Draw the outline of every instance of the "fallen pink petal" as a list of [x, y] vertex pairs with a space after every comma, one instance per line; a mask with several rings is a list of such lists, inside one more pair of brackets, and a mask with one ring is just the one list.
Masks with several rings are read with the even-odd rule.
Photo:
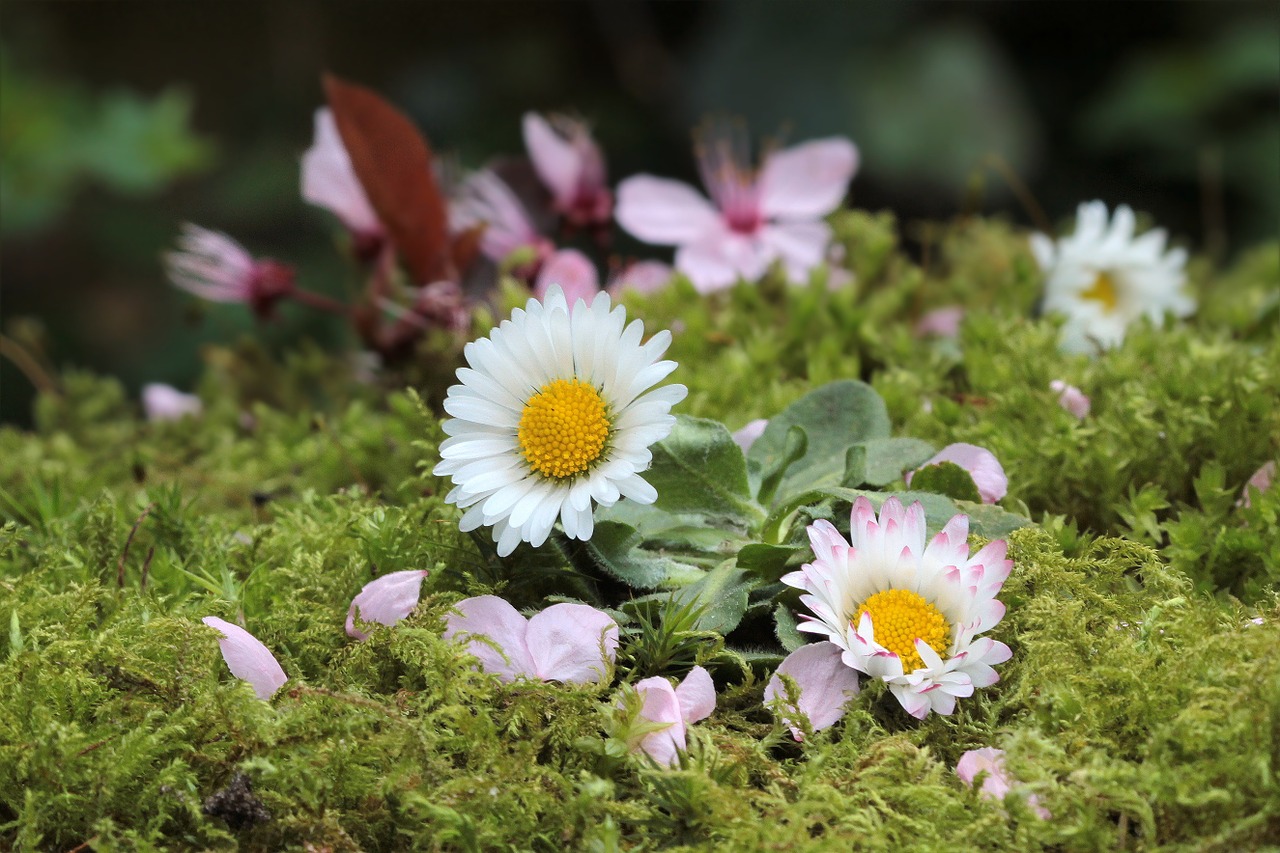
[[[843, 662], [841, 648], [832, 642], [819, 642], [802, 646], [790, 654], [780, 665], [765, 687], [764, 700], [767, 704], [776, 700], [786, 700], [786, 693], [781, 676], [791, 676], [800, 692], [796, 706], [788, 706], [791, 711], [797, 711], [807, 719], [811, 728], [816, 732], [830, 727], [843, 717], [847, 703], [859, 694], [859, 676], [857, 671]], [[803, 739], [802, 729], [792, 713], [788, 712], [783, 717], [797, 742]]]
[[1089, 416], [1091, 408], [1091, 400], [1078, 388], [1068, 384], [1062, 380], [1054, 379], [1050, 384], [1050, 389], [1058, 395], [1058, 402], [1061, 407], [1078, 419], [1082, 420]]
[[[973, 787], [977, 778], [981, 775], [983, 780], [978, 793], [984, 798], [1001, 803], [1018, 782], [1007, 774], [1004, 765], [1005, 751], [999, 748], [987, 747], [965, 752], [959, 760], [955, 769], [957, 774], [966, 785]], [[1041, 820], [1048, 819], [1052, 816], [1050, 812], [1040, 805], [1036, 795], [1028, 794], [1026, 798], [1028, 805]]]
[[160, 383], [149, 383], [142, 388], [142, 401], [147, 420], [153, 422], [165, 422], [182, 420], [183, 418], [199, 416], [203, 410], [202, 402], [198, 396], [181, 392], [171, 386]]
[[222, 635], [218, 642], [225, 661], [232, 674], [250, 684], [260, 699], [267, 700], [287, 681], [287, 677], [276, 658], [264, 644], [246, 630], [217, 617], [209, 616], [202, 619], [204, 624], [219, 631]]
[[934, 337], [948, 339], [957, 337], [964, 314], [964, 309], [959, 306], [949, 306], [928, 311], [916, 324], [914, 330], [917, 337]]
[[1277, 469], [1277, 463], [1273, 460], [1265, 463], [1250, 477], [1243, 490], [1237, 505], [1247, 508], [1252, 506], [1251, 492], [1256, 491], [1260, 493], [1266, 492], [1272, 487]]
[[643, 752], [659, 764], [668, 766], [674, 764], [687, 745], [687, 727], [711, 714], [715, 708], [716, 696], [713, 683], [708, 672], [700, 666], [694, 666], [679, 685], [673, 688], [668, 679], [656, 676], [642, 680], [634, 686], [642, 701], [638, 719], [645, 723], [659, 724], [662, 728], [646, 732], [631, 745], [633, 750]]
[[[956, 443], [947, 446], [920, 466], [917, 470], [944, 462], [951, 462], [966, 470], [972, 477], [983, 502], [990, 504], [996, 503], [1006, 495], [1008, 490], [1008, 480], [999, 461], [990, 451], [972, 444]], [[905, 482], [909, 487], [914, 474], [914, 470], [905, 474]]]
[[415, 609], [419, 601], [422, 581], [429, 573], [424, 570], [406, 570], [388, 574], [366, 584], [353, 600], [349, 608], [345, 626], [347, 634], [362, 641], [369, 636], [356, 627], [357, 620], [391, 626], [404, 619]]

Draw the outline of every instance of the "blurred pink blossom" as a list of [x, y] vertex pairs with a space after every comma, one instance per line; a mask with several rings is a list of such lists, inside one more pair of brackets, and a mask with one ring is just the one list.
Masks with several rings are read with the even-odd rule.
[[675, 275], [675, 271], [670, 265], [657, 261], [641, 261], [630, 264], [611, 277], [607, 290], [616, 299], [628, 291], [645, 294], [655, 292], [667, 286]]
[[506, 601], [496, 596], [487, 595], [465, 599], [458, 603], [446, 621], [445, 640], [467, 641], [467, 652], [476, 657], [484, 671], [498, 676], [503, 682], [510, 683], [519, 678], [572, 683], [598, 682], [604, 678], [616, 654], [619, 632], [615, 621], [606, 614], [587, 605], [567, 603], [556, 604], [527, 619]]
[[[787, 675], [795, 681], [800, 693], [795, 708], [788, 707], [788, 711], [797, 711], [807, 718], [813, 730], [817, 731], [830, 727], [843, 716], [845, 704], [859, 693], [858, 671], [842, 662], [842, 648], [831, 642], [806, 644], [790, 654], [779, 666], [765, 688], [763, 701], [786, 700], [786, 692], [780, 676]], [[784, 713], [783, 718], [797, 741], [803, 740], [803, 734], [797, 722], [790, 713]]]
[[198, 396], [181, 392], [169, 385], [160, 383], [149, 383], [143, 387], [141, 397], [147, 420], [153, 422], [176, 421], [189, 416], [199, 416], [202, 412], [202, 402]]
[[1268, 491], [1272, 486], [1277, 468], [1276, 461], [1268, 461], [1257, 470], [1246, 483], [1237, 505], [1247, 508], [1252, 506], [1250, 493], [1251, 489], [1256, 490], [1260, 493]]
[[293, 268], [270, 259], [256, 259], [240, 244], [225, 234], [186, 223], [178, 240], [179, 251], [166, 253], [164, 257], [170, 281], [178, 287], [198, 297], [215, 302], [238, 302], [250, 305], [259, 317], [266, 318], [272, 314], [276, 302], [295, 293]]
[[303, 155], [301, 163], [302, 198], [307, 202], [326, 209], [338, 217], [352, 234], [362, 255], [367, 253], [370, 247], [379, 245], [385, 237], [385, 232], [357, 176], [330, 109], [323, 106], [315, 112], [313, 144]]
[[[1008, 775], [1004, 767], [1005, 750], [989, 747], [964, 752], [956, 766], [956, 773], [965, 784], [972, 787], [979, 774], [984, 774], [979, 794], [986, 799], [1002, 802], [1017, 781]], [[1048, 810], [1039, 805], [1038, 798], [1033, 794], [1028, 794], [1027, 803], [1041, 820], [1048, 819], [1052, 816]]]
[[1091, 400], [1078, 388], [1068, 384], [1062, 380], [1054, 379], [1050, 384], [1050, 389], [1059, 395], [1058, 400], [1060, 406], [1078, 419], [1083, 420], [1089, 415], [1091, 407]]
[[922, 337], [956, 338], [964, 315], [964, 309], [959, 306], [947, 306], [932, 310], [923, 315], [917, 323], [914, 330], [916, 337]]
[[751, 169], [743, 131], [727, 126], [709, 128], [698, 145], [699, 170], [712, 202], [683, 182], [643, 174], [627, 179], [619, 187], [616, 220], [630, 234], [651, 244], [677, 246], [675, 265], [704, 293], [726, 288], [739, 279], [757, 281], [775, 260], [781, 262], [791, 280], [804, 281], [812, 268], [823, 262], [831, 234], [823, 218], [840, 205], [857, 165], [857, 148], [843, 136], [820, 139], [766, 154], [758, 171]]
[[733, 439], [745, 454], [763, 432], [768, 424], [768, 419], [757, 419], [749, 422], [733, 434]]
[[523, 116], [523, 134], [526, 147], [537, 175], [552, 194], [554, 208], [572, 225], [582, 227], [606, 225], [610, 219], [613, 203], [612, 193], [608, 188], [603, 154], [583, 122], [561, 115], [550, 115], [548, 120], [532, 111]]
[[279, 663], [265, 645], [244, 629], [217, 617], [209, 616], [202, 619], [204, 624], [222, 633], [219, 644], [224, 659], [233, 675], [250, 683], [260, 699], [267, 700], [288, 680]]
[[534, 297], [541, 301], [545, 299], [549, 287], [554, 284], [560, 284], [569, 307], [574, 305], [579, 298], [589, 303], [599, 291], [599, 280], [595, 266], [587, 257], [577, 250], [566, 249], [556, 251], [546, 260], [538, 274], [534, 288]]
[[[947, 462], [953, 463], [966, 470], [972, 477], [983, 503], [995, 504], [1007, 494], [1008, 480], [1000, 463], [990, 451], [974, 445], [965, 443], [954, 443], [944, 448], [916, 469], [917, 471], [929, 466]], [[915, 472], [905, 474], [906, 485], [910, 485]]]
[[422, 581], [429, 573], [425, 570], [407, 570], [387, 574], [365, 585], [352, 601], [346, 619], [346, 633], [363, 642], [369, 635], [356, 628], [356, 619], [391, 626], [408, 616], [418, 604]]
[[493, 262], [501, 264], [518, 250], [529, 253], [532, 259], [525, 265], [535, 270], [554, 250], [554, 245], [537, 231], [525, 207], [510, 187], [492, 170], [484, 169], [468, 176], [456, 191], [450, 205], [450, 227], [455, 234], [480, 225], [485, 226], [481, 241], [481, 252]]
[[659, 764], [670, 766], [676, 762], [678, 754], [687, 747], [686, 731], [688, 726], [710, 715], [716, 706], [715, 688], [709, 673], [700, 666], [695, 666], [675, 689], [665, 677], [648, 678], [636, 683], [635, 689], [642, 699], [639, 722], [663, 724], [660, 729], [643, 734], [630, 743], [632, 751], [642, 751]]

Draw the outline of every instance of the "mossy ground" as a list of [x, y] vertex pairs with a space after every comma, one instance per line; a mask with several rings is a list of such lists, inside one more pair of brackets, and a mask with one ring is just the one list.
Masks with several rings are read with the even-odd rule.
[[[992, 635], [1014, 649], [998, 684], [960, 702], [955, 715], [912, 721], [887, 694], [869, 687], [840, 724], [797, 745], [759, 702], [769, 669], [729, 665], [710, 642], [704, 657], [720, 692], [717, 712], [696, 727], [685, 764], [667, 771], [627, 753], [616, 737], [616, 686], [501, 685], [440, 638], [444, 613], [461, 596], [499, 590], [519, 607], [542, 607], [546, 594], [599, 579], [567, 576], [553, 558], [539, 574], [509, 576], [484, 541], [459, 534], [441, 482], [428, 473], [440, 435], [435, 415], [457, 346], [439, 345], [430, 366], [364, 386], [336, 359], [307, 347], [277, 361], [251, 345], [208, 353], [202, 419], [147, 425], [115, 381], [69, 372], [60, 395], [41, 398], [34, 432], [0, 431], [0, 653], [0, 843], [20, 849], [661, 849], [1251, 849], [1280, 844], [1280, 489], [1235, 505], [1245, 479], [1280, 450], [1280, 340], [1275, 306], [1280, 247], [1264, 246], [1224, 273], [1192, 268], [1202, 311], [1187, 327], [1135, 328], [1123, 348], [1093, 359], [1058, 355], [1052, 321], [1031, 319], [1039, 279], [1020, 235], [998, 223], [967, 221], [941, 231], [926, 268], [899, 253], [888, 217], [852, 213], [836, 221], [859, 281], [849, 289], [787, 288], [773, 281], [704, 300], [682, 283], [655, 298], [626, 300], [651, 328], [675, 327], [676, 378], [692, 391], [680, 410], [742, 426], [831, 379], [864, 378], [886, 398], [897, 434], [982, 444], [999, 456], [1010, 478], [1009, 508], [1023, 508], [1038, 524], [1012, 534], [1007, 616]], [[358, 644], [342, 630], [349, 600], [372, 577], [412, 567], [432, 570], [413, 617]], [[242, 622], [278, 656], [290, 680], [269, 703], [226, 672], [213, 633], [198, 621], [210, 614]], [[1010, 770], [1053, 816], [1039, 821], [1019, 795], [992, 804], [961, 785], [952, 768], [965, 749], [1003, 746]], [[244, 823], [202, 807], [242, 772], [270, 819]], [[959, 341], [921, 342], [910, 328], [923, 309], [965, 304], [968, 316]], [[1060, 408], [1048, 384], [1061, 377], [1093, 397], [1093, 414], [1080, 422]], [[655, 674], [619, 667], [619, 679]]]

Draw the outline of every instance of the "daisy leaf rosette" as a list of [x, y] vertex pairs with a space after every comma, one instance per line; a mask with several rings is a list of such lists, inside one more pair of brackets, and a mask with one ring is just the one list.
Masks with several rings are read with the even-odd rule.
[[669, 435], [676, 421], [670, 410], [688, 394], [680, 383], [653, 388], [675, 369], [676, 362], [660, 359], [672, 340], [665, 329], [645, 341], [642, 321], [626, 322], [626, 311], [602, 291], [590, 303], [579, 298], [570, 309], [561, 287], [552, 285], [543, 300], [532, 299], [485, 338], [469, 343], [463, 351], [468, 366], [457, 370], [458, 383], [448, 390], [443, 408], [449, 414], [435, 474], [450, 477], [455, 485], [445, 499], [464, 510], [459, 527], [465, 532], [489, 525], [500, 557], [509, 555], [522, 540], [538, 547], [545, 542], [558, 519], [569, 539], [588, 540], [594, 531], [593, 506], [609, 507], [624, 497], [642, 504], [654, 503], [658, 492], [641, 475], [652, 461], [650, 446]]
[[840, 647], [843, 664], [885, 682], [906, 712], [922, 720], [932, 711], [949, 715], [957, 700], [999, 680], [993, 665], [1009, 660], [1012, 651], [1005, 644], [980, 635], [1000, 622], [1006, 609], [996, 597], [1012, 567], [1004, 540], [994, 540], [971, 556], [967, 542], [969, 518], [958, 513], [927, 544], [924, 506], [917, 502], [906, 509], [896, 497], [885, 500], [878, 518], [868, 499], [858, 498], [851, 509], [851, 543], [829, 522], [822, 519], [807, 528], [815, 560], [782, 578], [783, 582], [804, 592], [800, 600], [811, 612], [798, 630], [818, 634]]

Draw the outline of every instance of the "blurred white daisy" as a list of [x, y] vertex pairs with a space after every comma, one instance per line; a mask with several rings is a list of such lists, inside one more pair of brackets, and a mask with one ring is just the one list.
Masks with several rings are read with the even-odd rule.
[[851, 545], [828, 520], [820, 520], [808, 528], [815, 561], [782, 578], [784, 583], [805, 591], [800, 600], [813, 614], [798, 630], [820, 634], [840, 648], [843, 664], [887, 683], [904, 710], [922, 720], [930, 711], [951, 714], [957, 698], [970, 696], [976, 688], [989, 686], [999, 679], [992, 665], [1009, 660], [1012, 651], [1004, 644], [978, 635], [1001, 622], [1006, 608], [995, 598], [1011, 569], [1004, 540], [995, 540], [970, 557], [967, 541], [968, 517], [957, 514], [925, 547], [925, 513], [919, 501], [905, 509], [895, 497], [885, 501], [878, 519], [870, 501], [860, 496], [851, 508]]
[[1075, 233], [1055, 241], [1040, 233], [1031, 235], [1031, 248], [1045, 275], [1045, 313], [1059, 313], [1067, 319], [1062, 331], [1062, 349], [1072, 352], [1091, 352], [1120, 345], [1130, 324], [1144, 316], [1159, 324], [1168, 313], [1182, 319], [1195, 311], [1195, 300], [1185, 290], [1186, 252], [1182, 249], [1166, 250], [1166, 231], [1156, 228], [1135, 237], [1135, 215], [1127, 205], [1120, 205], [1110, 217], [1104, 202], [1095, 201], [1079, 205]]
[[443, 409], [452, 416], [442, 427], [449, 437], [439, 446], [442, 459], [433, 473], [450, 476], [455, 486], [445, 499], [466, 510], [459, 525], [463, 531], [491, 525], [499, 556], [509, 555], [521, 540], [541, 546], [558, 518], [569, 538], [588, 540], [593, 532], [593, 502], [610, 507], [621, 497], [652, 504], [657, 491], [639, 475], [651, 464], [650, 445], [668, 436], [675, 422], [669, 410], [688, 394], [683, 384], [650, 389], [676, 369], [675, 361], [659, 360], [671, 342], [670, 332], [660, 331], [642, 345], [643, 325], [638, 319], [626, 326], [625, 308], [612, 306], [609, 294], [601, 292], [589, 303], [579, 298], [570, 310], [560, 286], [551, 286], [542, 302], [532, 299], [485, 338], [468, 344], [463, 353], [469, 366], [458, 370], [459, 383], [448, 390]]

